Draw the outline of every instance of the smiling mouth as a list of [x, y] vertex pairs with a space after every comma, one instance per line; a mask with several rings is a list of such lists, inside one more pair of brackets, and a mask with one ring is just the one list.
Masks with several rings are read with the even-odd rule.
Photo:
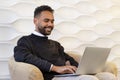
[[48, 32], [51, 32], [52, 30], [52, 28], [48, 27], [47, 27], [44, 29]]

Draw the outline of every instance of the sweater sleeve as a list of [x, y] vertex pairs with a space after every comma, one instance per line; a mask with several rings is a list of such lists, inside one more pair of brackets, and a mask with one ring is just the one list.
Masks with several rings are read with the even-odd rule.
[[74, 58], [65, 53], [64, 52], [66, 60], [70, 61], [70, 64], [74, 66], [78, 67], [78, 62], [74, 60]]
[[62, 47], [59, 43], [59, 50], [62, 55], [63, 53], [63, 57], [64, 56], [66, 61], [70, 61], [70, 64], [74, 66], [78, 67], [78, 62], [74, 60], [74, 58], [70, 56], [66, 53], [64, 51], [63, 45]]
[[20, 62], [24, 62], [32, 64], [38, 67], [38, 68], [44, 72], [47, 71], [49, 71], [52, 64], [49, 62], [40, 58], [39, 58], [36, 56], [32, 54], [32, 50], [30, 45], [31, 43], [24, 37], [22, 37], [18, 42], [16, 47], [14, 49], [14, 56], [16, 61]]

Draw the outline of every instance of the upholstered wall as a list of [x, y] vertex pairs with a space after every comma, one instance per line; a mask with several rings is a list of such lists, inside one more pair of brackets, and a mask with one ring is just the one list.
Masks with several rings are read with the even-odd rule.
[[[55, 27], [52, 33], [53, 34], [49, 36], [50, 38], [59, 41], [64, 47], [66, 52], [67, 51], [71, 51], [77, 54], [81, 54], [82, 55], [84, 50], [86, 46], [107, 47], [112, 48], [108, 61], [112, 61], [116, 63], [119, 70], [120, 71], [120, 0], [0, 0], [0, 80], [10, 80], [9, 72], [8, 67], [8, 62], [9, 58], [13, 55], [13, 49], [16, 44], [16, 42], [21, 36], [30, 34], [34, 29], [34, 25], [32, 21], [33, 17], [33, 12], [35, 7], [41, 5], [46, 4], [51, 6], [55, 11], [54, 15], [55, 17]], [[118, 76], [120, 77], [120, 72], [119, 72]]]

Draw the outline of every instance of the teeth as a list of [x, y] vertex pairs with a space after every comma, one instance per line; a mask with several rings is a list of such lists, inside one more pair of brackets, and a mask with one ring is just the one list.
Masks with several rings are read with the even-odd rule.
[[46, 28], [47, 31], [51, 31], [51, 28]]

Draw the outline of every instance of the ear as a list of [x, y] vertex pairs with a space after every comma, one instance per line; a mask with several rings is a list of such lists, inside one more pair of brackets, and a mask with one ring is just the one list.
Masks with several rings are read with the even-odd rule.
[[35, 25], [39, 22], [38, 21], [37, 18], [34, 18], [33, 21]]

